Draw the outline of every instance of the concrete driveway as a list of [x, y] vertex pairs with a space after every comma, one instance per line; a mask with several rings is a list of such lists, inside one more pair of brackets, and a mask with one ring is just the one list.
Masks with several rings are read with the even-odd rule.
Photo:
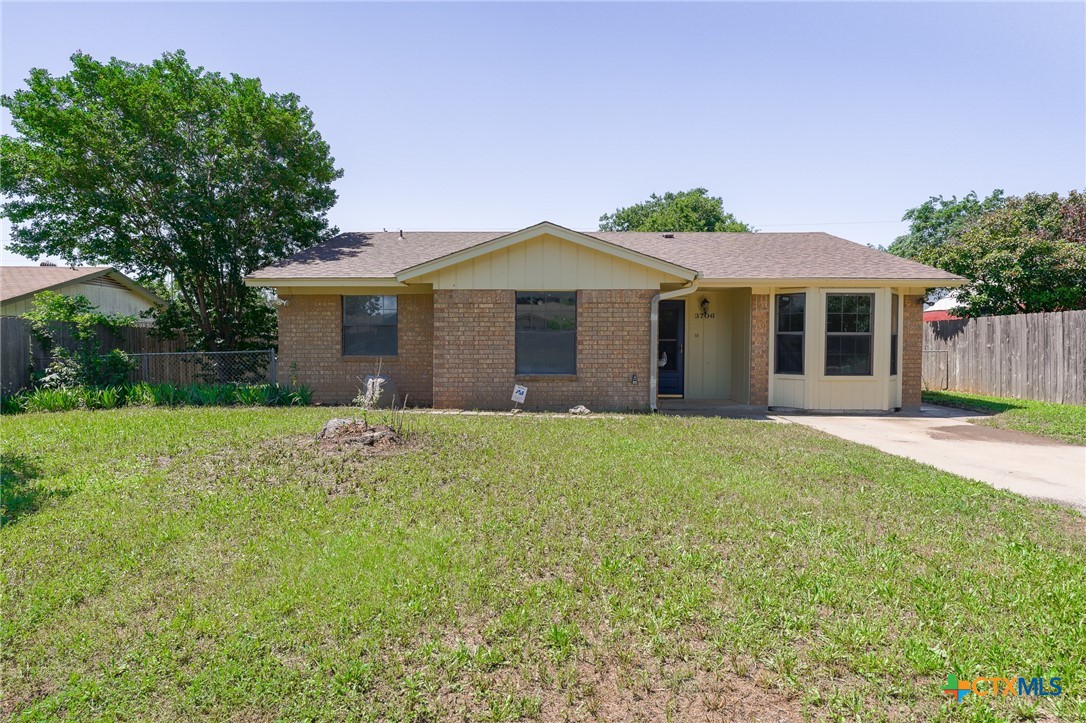
[[924, 405], [919, 413], [900, 413], [877, 416], [845, 415], [773, 415], [779, 419], [811, 427], [845, 439], [874, 447], [888, 453], [912, 459], [949, 472], [988, 483], [997, 488], [1009, 490], [1027, 496], [1068, 505], [1086, 514], [1086, 448], [1019, 432], [970, 423], [968, 419], [977, 417], [976, 413], [932, 405]]

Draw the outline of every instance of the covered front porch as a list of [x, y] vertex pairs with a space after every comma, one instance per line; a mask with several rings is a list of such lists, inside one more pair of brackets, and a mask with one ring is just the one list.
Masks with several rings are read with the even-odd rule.
[[746, 405], [750, 402], [751, 288], [712, 289], [697, 288], [693, 292], [673, 298], [664, 298], [659, 301], [655, 364], [657, 376], [657, 408], [673, 407], [676, 399], [686, 403], [705, 402]]

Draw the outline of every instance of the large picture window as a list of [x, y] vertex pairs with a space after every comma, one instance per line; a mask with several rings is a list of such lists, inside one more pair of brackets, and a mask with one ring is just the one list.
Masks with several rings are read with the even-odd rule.
[[804, 374], [804, 366], [805, 294], [804, 293], [776, 295], [775, 365], [775, 374]]
[[398, 319], [396, 296], [359, 295], [342, 297], [342, 340], [343, 354], [350, 356], [393, 356], [397, 355]]
[[898, 374], [898, 348], [899, 320], [899, 298], [897, 294], [892, 294], [891, 323], [890, 352], [890, 374], [894, 375]]
[[826, 361], [825, 372], [827, 376], [863, 376], [872, 374], [872, 341], [874, 294], [828, 294], [827, 298], [826, 321]]
[[576, 374], [576, 292], [516, 292], [516, 374]]

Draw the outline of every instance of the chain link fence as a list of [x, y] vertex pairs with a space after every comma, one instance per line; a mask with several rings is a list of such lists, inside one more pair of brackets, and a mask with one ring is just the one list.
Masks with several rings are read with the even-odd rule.
[[274, 349], [249, 351], [138, 353], [129, 355], [136, 365], [129, 378], [134, 382], [185, 384], [223, 384], [230, 383], [251, 384], [276, 383], [276, 359]]
[[947, 390], [949, 378], [949, 355], [947, 350], [922, 350], [922, 387], [926, 390]]

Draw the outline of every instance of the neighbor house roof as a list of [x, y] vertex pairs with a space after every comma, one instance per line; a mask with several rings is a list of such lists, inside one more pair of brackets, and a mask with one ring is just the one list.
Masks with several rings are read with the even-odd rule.
[[[958, 282], [961, 277], [822, 232], [788, 233], [739, 233], [573, 232], [551, 223], [538, 224], [541, 234], [556, 229], [615, 246], [678, 267], [693, 270], [703, 279], [737, 280], [800, 279], [883, 279]], [[453, 263], [463, 251], [522, 233], [497, 231], [404, 232], [402, 239], [398, 232], [345, 232], [326, 242], [302, 251], [282, 262], [262, 269], [249, 276], [252, 282], [362, 278], [396, 280], [401, 273], [446, 257]]]
[[957, 292], [952, 292], [941, 299], [926, 307], [923, 313], [924, 321], [935, 321], [954, 320], [960, 318], [951, 312], [959, 305]]
[[131, 291], [144, 297], [152, 304], [162, 304], [161, 299], [122, 273], [110, 266], [90, 266], [73, 268], [68, 266], [1, 266], [0, 271], [0, 302], [6, 303], [22, 300], [42, 291], [50, 290], [55, 291], [70, 284], [86, 282], [105, 277], [120, 284]]

